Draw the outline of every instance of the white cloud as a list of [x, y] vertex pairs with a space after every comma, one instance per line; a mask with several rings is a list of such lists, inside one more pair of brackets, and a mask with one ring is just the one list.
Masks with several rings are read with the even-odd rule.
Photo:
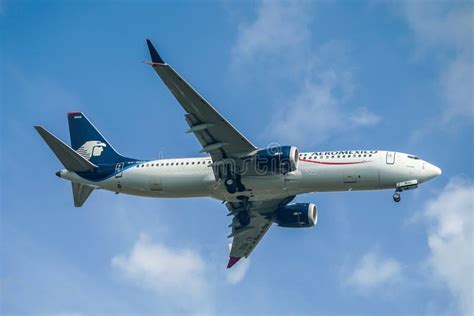
[[474, 207], [474, 184], [458, 178], [453, 178], [438, 196], [426, 204], [422, 213], [429, 223], [430, 227], [428, 231], [428, 243], [431, 253], [428, 260], [434, 275], [446, 283], [452, 294], [456, 299], [460, 311], [466, 315], [472, 315], [474, 311], [474, 247], [473, 237], [474, 225], [473, 217]]
[[[274, 102], [277, 109], [263, 133], [270, 138], [283, 142], [295, 143], [299, 145], [314, 145], [322, 142], [335, 133], [347, 132], [357, 127], [375, 125], [381, 120], [378, 116], [370, 112], [367, 107], [360, 107], [352, 111], [348, 109], [354, 90], [353, 74], [346, 60], [348, 55], [344, 42], [330, 41], [318, 47], [312, 42], [311, 23], [312, 8], [305, 2], [261, 1], [254, 21], [240, 25], [237, 41], [233, 50], [233, 64], [257, 65], [264, 69], [262, 76], [268, 85], [280, 85], [270, 89], [274, 98], [274, 91], [289, 85], [296, 87], [294, 91], [285, 94]], [[241, 75], [248, 80], [250, 75], [248, 69], [254, 67], [238, 67], [247, 71]]]
[[399, 262], [392, 258], [385, 258], [374, 252], [368, 252], [361, 258], [348, 278], [347, 283], [364, 292], [377, 289], [388, 284], [392, 284], [401, 279], [401, 266]]
[[237, 284], [241, 282], [244, 278], [245, 277], [250, 266], [250, 260], [248, 259], [242, 258], [239, 263], [234, 266], [233, 268], [228, 270], [227, 273], [227, 281], [231, 284]]
[[374, 125], [378, 124], [381, 120], [381, 118], [367, 109], [367, 107], [358, 107], [354, 113], [353, 112], [349, 118], [349, 119], [353, 124], [355, 126], [367, 126]]
[[321, 47], [316, 54], [308, 58], [310, 63], [303, 74], [299, 92], [296, 96], [291, 96], [282, 109], [276, 112], [266, 130], [266, 134], [276, 137], [280, 141], [297, 144], [313, 145], [322, 143], [335, 134], [347, 132], [357, 127], [371, 126], [379, 123], [380, 117], [369, 111], [367, 107], [360, 107], [350, 110], [349, 104], [355, 89], [352, 73], [343, 60], [346, 50], [343, 44], [332, 40]]
[[474, 69], [473, 49], [474, 45], [474, 7], [468, 2], [451, 3], [447, 2], [428, 2], [406, 1], [404, 8], [405, 16], [416, 37], [419, 48], [419, 54], [438, 58], [441, 66], [439, 81], [442, 96], [446, 105], [441, 111], [442, 119], [447, 123], [459, 118], [474, 119]]
[[145, 234], [141, 234], [139, 238], [128, 255], [118, 255], [112, 258], [112, 266], [116, 268], [124, 274], [126, 278], [131, 280], [138, 285], [146, 288], [153, 289], [160, 296], [168, 299], [169, 303], [182, 312], [195, 312], [204, 313], [209, 312], [210, 307], [209, 300], [209, 287], [206, 281], [206, 268], [205, 263], [198, 253], [190, 249], [176, 250], [159, 243], [153, 243]]
[[474, 119], [474, 64], [472, 55], [462, 54], [453, 59], [446, 67], [443, 71], [440, 80], [441, 87], [443, 92], [443, 96], [448, 106], [443, 110], [444, 120], [448, 122], [460, 117], [464, 117]]
[[255, 20], [249, 23], [243, 23], [239, 25], [239, 31], [237, 41], [233, 49], [233, 58], [235, 63], [243, 62], [251, 60], [259, 62], [270, 57], [282, 57], [294, 51], [297, 46], [306, 46], [309, 33], [310, 10], [306, 2], [300, 1], [284, 2], [278, 1], [262, 0], [257, 11], [257, 16]]

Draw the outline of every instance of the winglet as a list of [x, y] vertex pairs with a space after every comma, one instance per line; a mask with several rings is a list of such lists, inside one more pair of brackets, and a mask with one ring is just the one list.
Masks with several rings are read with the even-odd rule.
[[238, 257], [230, 256], [229, 261], [227, 267], [228, 268], [230, 268], [235, 264], [242, 258], [240, 257]]
[[150, 54], [152, 60], [152, 64], [165, 64], [165, 63], [149, 39], [146, 40]]

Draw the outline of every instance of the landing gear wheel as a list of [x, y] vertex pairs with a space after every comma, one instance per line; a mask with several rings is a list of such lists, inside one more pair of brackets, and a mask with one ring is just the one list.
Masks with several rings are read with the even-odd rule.
[[237, 218], [239, 222], [239, 224], [243, 227], [247, 226], [250, 222], [250, 216], [248, 211], [242, 211], [238, 213]]
[[396, 202], [400, 202], [401, 198], [401, 195], [397, 192], [393, 194], [393, 200]]
[[233, 178], [229, 178], [224, 181], [224, 185], [225, 184], [227, 191], [231, 194], [235, 194], [233, 193], [237, 192], [237, 187], [236, 183]]

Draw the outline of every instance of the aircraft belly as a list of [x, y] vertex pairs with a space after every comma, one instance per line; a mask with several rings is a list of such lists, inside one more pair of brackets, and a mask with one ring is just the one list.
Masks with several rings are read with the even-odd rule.
[[162, 177], [162, 195], [171, 196], [181, 196], [185, 197], [202, 196], [209, 196], [212, 188], [212, 186], [215, 182], [214, 177], [210, 175], [206, 175], [199, 173], [184, 173], [180, 174], [164, 174]]
[[379, 171], [375, 163], [368, 162], [362, 165], [344, 165], [340, 166], [334, 165], [321, 165], [302, 168], [302, 179], [300, 182], [299, 186], [309, 191], [323, 192], [332, 191], [363, 190], [378, 189], [380, 188], [379, 176]]
[[169, 197], [191, 197], [210, 196], [212, 185], [215, 183], [213, 175], [200, 170], [190, 170], [188, 173], [181, 170], [171, 170], [161, 171], [150, 169], [135, 169], [123, 172], [123, 176], [117, 179], [113, 179], [112, 190], [125, 193], [144, 196]]
[[249, 176], [242, 179], [243, 184], [254, 199], [266, 199], [273, 198], [284, 197], [288, 195], [285, 184], [284, 175], [275, 175], [273, 176]]

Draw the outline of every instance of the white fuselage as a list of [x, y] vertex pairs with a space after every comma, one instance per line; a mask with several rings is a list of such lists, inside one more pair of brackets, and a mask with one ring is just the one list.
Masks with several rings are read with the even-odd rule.
[[439, 175], [442, 171], [435, 166], [414, 156], [398, 152], [376, 151], [348, 151], [338, 152], [300, 153], [298, 167], [296, 171], [284, 174], [263, 176], [242, 176], [242, 182], [248, 190], [242, 193], [229, 194], [222, 180], [216, 180], [213, 171], [211, 159], [207, 157], [175, 159], [163, 159], [145, 162], [127, 167], [108, 178], [97, 182], [84, 179], [74, 172], [64, 170], [59, 174], [62, 178], [115, 192], [141, 196], [170, 198], [187, 197], [212, 197], [220, 200], [237, 201], [237, 195], [246, 195], [253, 201], [284, 198], [288, 196], [311, 192], [348, 191], [365, 190], [393, 189], [400, 183], [413, 180], [422, 183]]

